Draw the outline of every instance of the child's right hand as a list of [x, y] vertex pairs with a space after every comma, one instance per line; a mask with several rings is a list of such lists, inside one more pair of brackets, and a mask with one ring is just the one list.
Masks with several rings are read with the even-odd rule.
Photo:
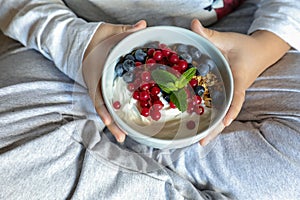
[[147, 27], [146, 21], [142, 20], [134, 25], [118, 25], [106, 23], [99, 26], [88, 46], [85, 53], [84, 58], [82, 69], [83, 77], [87, 86], [89, 94], [94, 104], [96, 111], [99, 115], [103, 122], [115, 137], [118, 142], [123, 142], [125, 139], [125, 133], [116, 125], [108, 111], [103, 100], [101, 90], [101, 79], [103, 67], [106, 59], [112, 47], [125, 37], [131, 33], [145, 28]]

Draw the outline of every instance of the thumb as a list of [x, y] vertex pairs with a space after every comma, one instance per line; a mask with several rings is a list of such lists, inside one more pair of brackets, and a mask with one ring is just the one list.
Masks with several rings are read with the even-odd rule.
[[226, 40], [226, 38], [229, 39], [226, 34], [226, 33], [219, 32], [214, 30], [203, 27], [199, 20], [198, 19], [194, 19], [191, 23], [191, 29], [196, 33], [205, 38], [211, 42], [224, 54], [224, 53], [229, 46], [231, 46], [229, 41]]
[[192, 31], [193, 31], [207, 39], [214, 43], [214, 40], [216, 40], [218, 36], [218, 32], [211, 29], [210, 29], [203, 27], [203, 26], [198, 19], [193, 19], [191, 23], [191, 27]]
[[[136, 23], [137, 24], [131, 25], [116, 25], [106, 24], [109, 25], [109, 29], [108, 27], [105, 31], [107, 31], [110, 33], [106, 35], [109, 36], [110, 34], [110, 36], [126, 32], [133, 32], [146, 28], [147, 24], [145, 20], [141, 20]], [[106, 25], [105, 23], [104, 26]], [[105, 36], [105, 33], [104, 34]]]
[[141, 20], [139, 21], [128, 29], [127, 31], [135, 31], [143, 29], [147, 27], [147, 22], [145, 20]]

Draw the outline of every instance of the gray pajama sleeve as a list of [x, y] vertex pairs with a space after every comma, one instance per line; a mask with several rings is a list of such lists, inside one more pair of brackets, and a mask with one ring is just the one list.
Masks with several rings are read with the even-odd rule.
[[0, 3], [0, 28], [3, 32], [5, 34], [21, 43], [27, 47], [37, 50], [47, 58], [53, 61], [60, 70], [74, 80], [78, 81], [81, 85], [85, 85], [82, 75], [81, 68], [82, 59], [86, 48], [95, 31], [101, 23], [88, 23], [82, 19], [77, 17], [61, 0], [9, 0], [11, 1], [1, 0]]
[[247, 33], [252, 33], [257, 30], [265, 30], [270, 31], [282, 38], [293, 47], [298, 50], [300, 50], [300, 36], [299, 38], [300, 32], [300, 5], [298, 1], [292, 0], [271, 0], [273, 1], [265, 0], [260, 1], [258, 9], [255, 14], [254, 19]]

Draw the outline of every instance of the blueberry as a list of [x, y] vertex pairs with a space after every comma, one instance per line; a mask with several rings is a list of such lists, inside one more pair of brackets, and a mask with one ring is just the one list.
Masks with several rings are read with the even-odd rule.
[[123, 67], [125, 71], [130, 72], [134, 70], [135, 68], [135, 61], [131, 60], [125, 60], [123, 63]]
[[127, 54], [124, 59], [127, 60], [133, 60], [134, 62], [135, 59], [133, 55], [129, 54]]
[[187, 53], [188, 51], [188, 46], [184, 44], [178, 44], [176, 50], [176, 52], [181, 53]]
[[182, 53], [181, 55], [180, 53], [180, 57], [185, 60], [189, 63], [192, 63], [192, 58], [190, 54], [186, 53]]
[[212, 100], [212, 105], [213, 103], [214, 107], [219, 108], [221, 108], [223, 105], [225, 101], [225, 94], [222, 92], [224, 91], [212, 90], [211, 95], [210, 93]]
[[170, 96], [171, 95], [167, 94], [166, 95], [162, 97], [169, 103], [170, 101]]
[[216, 66], [215, 62], [210, 58], [207, 60], [206, 59], [206, 63], [209, 67], [209, 69], [210, 71], [214, 69]]
[[191, 63], [188, 63], [188, 68], [187, 69], [193, 68], [195, 66]]
[[170, 94], [167, 93], [162, 90], [161, 91], [162, 95], [164, 99], [168, 102], [170, 102]]
[[192, 57], [195, 61], [196, 60], [200, 59], [200, 58], [202, 54], [200, 50], [193, 46], [189, 46], [189, 53]]
[[123, 75], [123, 79], [126, 83], [130, 83], [134, 81], [134, 73], [132, 72], [128, 72]]
[[205, 88], [204, 87], [199, 85], [200, 86], [196, 86], [194, 89], [195, 94], [199, 96], [202, 96], [205, 90]]
[[118, 63], [115, 68], [115, 70], [116, 76], [121, 77], [123, 75], [124, 71], [123, 64], [122, 63]]
[[198, 66], [197, 67], [196, 75], [205, 76], [206, 76], [210, 69], [209, 65], [202, 63], [204, 64], [201, 64]]
[[134, 54], [135, 59], [138, 61], [143, 62], [145, 59], [147, 55], [148, 54], [141, 49], [137, 49]]
[[157, 49], [159, 46], [159, 42], [157, 41], [153, 41], [151, 42], [150, 42], [144, 45], [146, 48], [152, 48]]

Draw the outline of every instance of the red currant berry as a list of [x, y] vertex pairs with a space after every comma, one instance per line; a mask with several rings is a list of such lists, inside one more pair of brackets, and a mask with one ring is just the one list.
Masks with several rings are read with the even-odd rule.
[[141, 115], [145, 117], [148, 117], [150, 114], [150, 109], [146, 107], [143, 107], [141, 111]]
[[168, 58], [171, 54], [171, 51], [167, 49], [162, 49], [162, 53], [164, 57]]
[[119, 101], [115, 101], [114, 103], [113, 101], [113, 107], [118, 110], [119, 109], [121, 108], [121, 103]]
[[133, 97], [135, 100], [139, 100], [140, 98], [140, 92], [136, 90], [136, 91], [133, 92]]
[[156, 121], [157, 121], [161, 118], [161, 114], [159, 110], [155, 110], [151, 109], [150, 114], [151, 118]]
[[139, 88], [142, 82], [143, 81], [139, 78], [136, 78], [134, 82], [133, 83], [135, 86], [135, 88]]
[[191, 114], [194, 112], [194, 106], [192, 102], [190, 102], [188, 104], [187, 111], [190, 115]]
[[153, 95], [151, 94], [150, 96], [151, 102], [154, 102], [159, 100], [159, 97], [157, 95]]
[[166, 44], [162, 43], [159, 44], [159, 49], [168, 49], [168, 46]]
[[179, 72], [181, 71], [180, 67], [176, 64], [172, 66], [173, 69]]
[[160, 50], [156, 50], [153, 54], [153, 59], [157, 61], [158, 61], [162, 60], [163, 56], [162, 52]]
[[145, 108], [149, 108], [150, 107], [150, 103], [146, 100], [140, 100], [139, 103], [140, 107]]
[[148, 83], [142, 83], [141, 87], [140, 85], [140, 90], [148, 91], [150, 88], [150, 84]]
[[156, 63], [156, 60], [152, 59], [154, 58], [150, 58], [146, 60], [146, 64], [147, 64], [151, 65]]
[[151, 80], [151, 73], [149, 71], [145, 71], [141, 73], [141, 78], [142, 80], [147, 82]]
[[142, 62], [136, 61], [135, 64], [136, 67], [138, 67], [142, 65]]
[[188, 63], [184, 60], [179, 60], [178, 65], [180, 69], [180, 71], [184, 72], [184, 70], [185, 72], [188, 67]]
[[195, 128], [196, 126], [195, 122], [192, 120], [191, 120], [186, 123], [186, 127], [191, 130]]
[[128, 90], [132, 92], [135, 90], [135, 84], [133, 83], [129, 83], [127, 86]]
[[161, 110], [162, 109], [164, 105], [163, 104], [160, 100], [156, 100], [158, 101], [153, 102], [152, 108], [155, 110]]
[[194, 78], [192, 79], [191, 79], [189, 83], [190, 83], [191, 87], [196, 87], [198, 84], [198, 80]]
[[171, 63], [176, 64], [179, 62], [179, 58], [177, 54], [175, 53], [174, 53], [170, 55], [169, 60]]
[[156, 82], [154, 81], [150, 81], [149, 83], [151, 88], [157, 86]]
[[147, 55], [152, 57], [154, 52], [155, 52], [155, 49], [154, 48], [150, 48], [149, 50], [148, 48]]
[[202, 98], [200, 96], [196, 95], [193, 97], [193, 101], [194, 105], [198, 105], [201, 104], [202, 100]]
[[204, 107], [197, 105], [196, 105], [194, 109], [196, 113], [196, 114], [201, 115], [204, 113]]
[[172, 101], [169, 102], [170, 108], [174, 108], [172, 109], [176, 108], [176, 106]]
[[141, 91], [140, 94], [140, 99], [141, 101], [145, 101], [150, 99], [150, 95], [148, 91]]
[[150, 93], [153, 95], [158, 95], [160, 92], [160, 88], [156, 86], [155, 86], [150, 89]]

